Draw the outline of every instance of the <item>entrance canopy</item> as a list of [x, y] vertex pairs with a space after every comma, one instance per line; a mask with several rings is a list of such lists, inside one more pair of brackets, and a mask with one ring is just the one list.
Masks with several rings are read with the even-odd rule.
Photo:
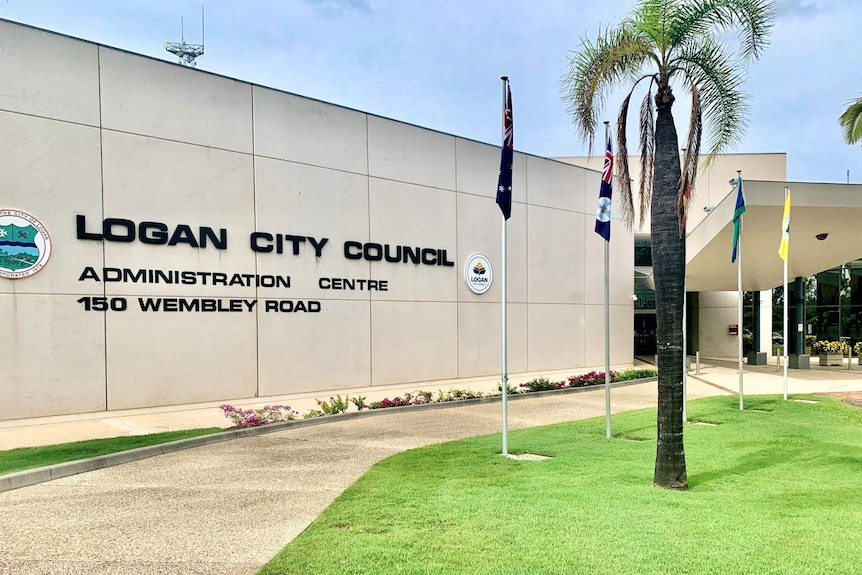
[[[782, 226], [785, 185], [790, 188], [792, 200], [788, 270], [788, 282], [799, 276], [809, 276], [862, 257], [862, 184], [837, 184], [753, 181], [745, 180], [743, 184], [746, 205], [741, 236], [742, 252], [742, 290], [747, 291], [761, 291], [783, 285], [783, 262], [778, 255]], [[733, 228], [732, 220], [736, 199], [736, 186], [688, 235], [686, 244], [687, 256], [687, 291], [735, 291], [737, 287], [737, 264], [731, 263]]]

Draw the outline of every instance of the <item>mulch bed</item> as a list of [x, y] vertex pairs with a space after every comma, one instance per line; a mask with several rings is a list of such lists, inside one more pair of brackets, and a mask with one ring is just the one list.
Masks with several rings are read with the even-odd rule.
[[834, 392], [820, 393], [819, 395], [829, 396], [838, 398], [850, 405], [858, 407], [862, 407], [862, 392]]

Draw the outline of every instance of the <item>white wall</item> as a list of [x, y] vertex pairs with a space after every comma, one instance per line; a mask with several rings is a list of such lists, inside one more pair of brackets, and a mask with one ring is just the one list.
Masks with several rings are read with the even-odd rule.
[[[5, 184], [0, 206], [31, 212], [47, 227], [54, 243], [53, 257], [41, 273], [21, 280], [0, 279], [0, 315], [11, 323], [14, 336], [0, 351], [7, 377], [0, 389], [0, 418], [5, 419], [242, 398], [496, 374], [499, 370], [501, 216], [494, 200], [500, 148], [9, 23], [0, 21], [0, 174]], [[599, 173], [517, 152], [514, 167], [514, 203], [509, 224], [509, 372], [600, 366], [603, 362], [602, 239], [592, 232]], [[88, 233], [98, 233], [103, 217], [228, 230], [228, 249], [98, 241], [76, 237], [76, 215], [85, 215]], [[612, 364], [632, 362], [633, 240], [621, 225], [615, 225], [611, 244]], [[169, 270], [290, 276], [290, 288], [93, 281], [80, 278], [87, 267]], [[445, 249], [454, 267], [346, 259], [343, 250], [345, 240]], [[217, 298], [255, 307], [231, 313], [143, 312], [137, 298]], [[319, 257], [306, 241], [298, 254], [252, 252], [249, 237], [256, 232], [330, 238]], [[495, 282], [485, 295], [469, 292], [461, 276], [465, 259], [474, 252], [484, 252], [494, 265]], [[388, 282], [388, 291], [337, 291], [320, 289], [319, 278], [355, 278]], [[266, 301], [320, 301], [320, 313], [267, 313]], [[126, 311], [85, 311], [81, 297], [123, 298]]]
[[[738, 298], [736, 292], [701, 292], [699, 298], [700, 307], [699, 318], [699, 340], [701, 354], [707, 357], [738, 357], [738, 336], [728, 335], [728, 325], [733, 324], [738, 324]], [[741, 326], [739, 333], [741, 337]]]

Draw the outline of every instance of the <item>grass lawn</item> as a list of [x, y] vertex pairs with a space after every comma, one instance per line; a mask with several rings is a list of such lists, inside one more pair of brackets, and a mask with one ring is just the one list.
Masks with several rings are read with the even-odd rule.
[[224, 431], [220, 428], [202, 428], [189, 430], [91, 440], [40, 447], [22, 448], [0, 451], [0, 475], [71, 461], [83, 459], [142, 447]]
[[499, 434], [411, 450], [380, 462], [335, 501], [318, 520], [267, 564], [259, 573], [372, 574], [680, 574], [854, 574], [862, 571], [862, 410], [829, 398], [811, 397], [817, 404], [785, 401], [775, 397], [746, 397], [746, 412], [739, 412], [737, 397], [718, 397], [689, 402], [689, 419], [717, 424], [685, 426], [689, 492], [670, 492], [651, 486], [655, 449], [655, 409], [613, 416], [614, 439], [604, 439], [604, 418], [511, 432], [510, 451], [552, 455], [547, 461], [515, 461], [501, 458]]

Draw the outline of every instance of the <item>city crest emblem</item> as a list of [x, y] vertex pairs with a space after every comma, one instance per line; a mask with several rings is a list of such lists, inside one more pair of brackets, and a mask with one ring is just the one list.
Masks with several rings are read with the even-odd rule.
[[44, 225], [37, 219], [28, 213], [12, 209], [0, 209], [0, 277], [11, 279], [21, 279], [34, 275], [44, 267], [50, 258], [52, 245], [50, 237]]

